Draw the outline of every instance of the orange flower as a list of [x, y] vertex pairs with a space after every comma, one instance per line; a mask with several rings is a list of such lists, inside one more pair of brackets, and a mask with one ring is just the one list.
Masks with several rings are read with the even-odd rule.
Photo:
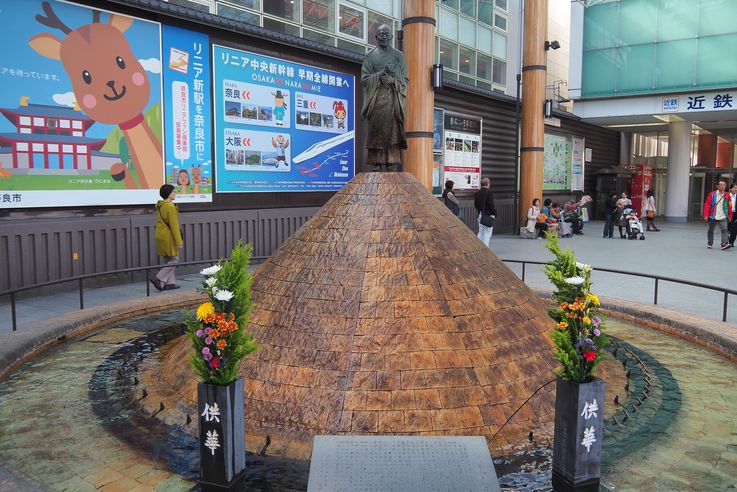
[[564, 330], [568, 327], [568, 323], [566, 321], [562, 321], [558, 323], [557, 326], [558, 329]]
[[571, 318], [575, 318], [578, 316], [574, 313], [572, 312], [568, 312], [564, 315], [568, 318], [573, 319]]
[[564, 310], [568, 308], [568, 306], [569, 306], [567, 302], [564, 302], [560, 304], [560, 308]]
[[227, 344], [227, 343], [225, 340], [221, 339], [222, 340], [218, 340], [216, 344], [217, 349], [222, 350], [226, 348]]

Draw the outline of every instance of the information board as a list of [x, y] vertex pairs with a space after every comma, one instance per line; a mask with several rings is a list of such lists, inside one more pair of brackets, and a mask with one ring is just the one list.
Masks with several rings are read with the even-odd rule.
[[571, 190], [571, 160], [572, 144], [568, 137], [549, 134], [546, 133], [544, 137], [543, 185], [543, 190]]
[[215, 135], [217, 192], [332, 191], [339, 189], [354, 177], [355, 163], [354, 119], [356, 109], [354, 104], [355, 78], [351, 75], [221, 46], [213, 45]]
[[465, 116], [446, 112], [444, 118], [444, 181], [450, 180], [454, 181], [454, 189], [458, 190], [467, 189], [480, 189], [480, 183], [482, 119]]

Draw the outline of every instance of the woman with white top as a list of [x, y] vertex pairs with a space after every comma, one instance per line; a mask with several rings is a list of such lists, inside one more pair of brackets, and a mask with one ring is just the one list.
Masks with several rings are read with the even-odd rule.
[[653, 231], [658, 232], [661, 230], [654, 225], [654, 219], [656, 211], [655, 204], [654, 193], [654, 189], [649, 189], [646, 195], [646, 199], [643, 204], [643, 216], [646, 217], [647, 223], [647, 231]]
[[544, 221], [540, 221], [540, 198], [535, 198], [532, 203], [532, 206], [528, 209], [527, 218], [527, 224], [526, 229], [531, 233], [537, 233], [535, 237], [543, 239], [544, 234], [548, 229], [548, 224]]

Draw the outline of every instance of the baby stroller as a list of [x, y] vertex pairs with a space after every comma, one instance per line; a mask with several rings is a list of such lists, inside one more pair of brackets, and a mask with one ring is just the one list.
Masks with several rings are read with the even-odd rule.
[[632, 205], [626, 205], [622, 210], [621, 216], [619, 221], [619, 225], [626, 228], [627, 238], [630, 240], [637, 239], [638, 235], [640, 240], [644, 240], [645, 238], [641, 221]]

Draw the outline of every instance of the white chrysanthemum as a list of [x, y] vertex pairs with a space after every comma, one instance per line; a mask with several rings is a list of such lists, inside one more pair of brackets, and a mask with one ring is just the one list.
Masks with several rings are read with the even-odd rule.
[[217, 273], [222, 267], [219, 265], [214, 265], [210, 267], [204, 269], [199, 273], [206, 276], [211, 276]]
[[578, 276], [573, 276], [575, 277], [566, 278], [565, 281], [567, 284], [576, 286], [581, 285], [585, 282], [585, 278]]
[[230, 291], [226, 290], [218, 290], [214, 295], [215, 299], [226, 302], [232, 299], [234, 294]]
[[585, 264], [577, 262], [576, 265], [579, 270], [586, 271], [590, 271], [592, 268], [593, 267], [589, 264]]
[[208, 287], [212, 287], [216, 284], [217, 280], [215, 277], [208, 277], [205, 281], [205, 282]]

